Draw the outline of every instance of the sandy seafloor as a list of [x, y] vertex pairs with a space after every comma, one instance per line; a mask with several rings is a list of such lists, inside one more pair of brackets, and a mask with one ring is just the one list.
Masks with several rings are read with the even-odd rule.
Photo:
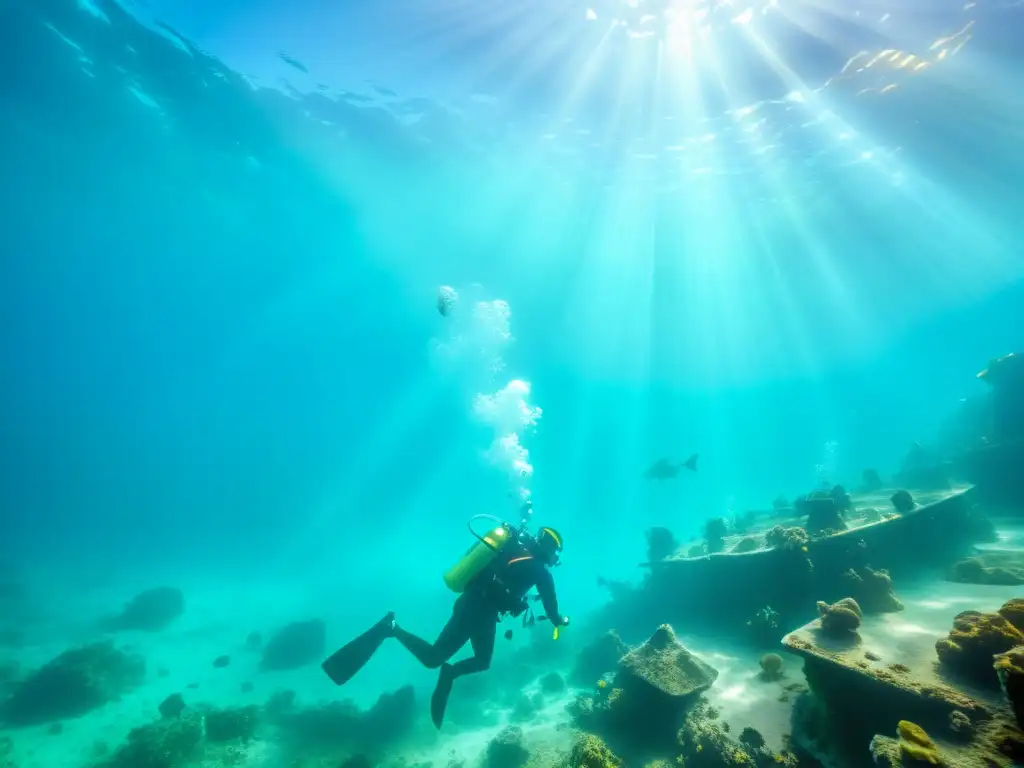
[[[178, 621], [159, 633], [122, 633], [114, 637], [118, 646], [140, 653], [147, 661], [146, 683], [120, 700], [79, 718], [63, 721], [61, 733], [53, 734], [46, 725], [0, 732], [14, 743], [8, 758], [19, 768], [76, 768], [87, 765], [98, 740], [115, 749], [130, 729], [157, 718], [157, 706], [170, 693], [181, 692], [189, 703], [206, 703], [221, 707], [264, 703], [275, 690], [293, 689], [300, 705], [351, 697], [368, 707], [382, 690], [393, 690], [405, 681], [414, 684], [424, 715], [420, 725], [425, 736], [400, 754], [409, 762], [431, 762], [440, 768], [455, 760], [478, 761], [491, 738], [508, 723], [509, 710], [502, 710], [489, 727], [463, 731], [448, 727], [433, 735], [425, 715], [435, 673], [419, 669], [397, 648], [385, 649], [366, 672], [367, 681], [351, 690], [334, 688], [316, 665], [290, 672], [261, 673], [257, 669], [259, 654], [245, 648], [246, 635], [256, 628], [266, 634], [286, 621], [324, 615], [315, 611], [324, 595], [306, 590], [296, 606], [296, 590], [253, 585], [241, 590], [236, 583], [219, 590], [207, 583], [181, 586], [187, 595], [187, 611]], [[772, 648], [755, 650], [727, 638], [680, 633], [680, 641], [719, 670], [719, 677], [707, 697], [735, 734], [748, 725], [760, 730], [774, 749], [783, 747], [783, 735], [790, 733], [789, 714], [796, 693], [785, 688], [804, 682], [799, 659], [785, 653], [785, 676], [770, 683], [759, 678], [758, 658]], [[955, 584], [937, 578], [894, 587], [906, 610], [871, 619], [870, 650], [896, 662], [901, 654], [916, 653], [949, 631], [954, 615], [965, 610], [994, 610], [1006, 600], [1021, 595], [1021, 588]], [[0, 660], [14, 658], [25, 670], [38, 666], [73, 645], [105, 636], [93, 629], [96, 620], [143, 587], [90, 589], [89, 600], [75, 600], [76, 611], [31, 629], [29, 645], [15, 652], [0, 650]], [[565, 705], [578, 690], [569, 689], [562, 697], [550, 698], [534, 721], [520, 724], [530, 748], [567, 747], [571, 738]], [[256, 741], [247, 748], [245, 766], [280, 766], [283, 758], [272, 742]], [[999, 526], [1000, 542], [979, 549], [1016, 549], [1024, 546], [1024, 527], [1016, 522]], [[214, 668], [211, 661], [226, 653], [232, 658], [228, 668]], [[382, 672], [395, 680], [395, 685], [377, 688]], [[499, 638], [496, 655], [510, 654], [511, 648]], [[329, 646], [343, 639], [329, 632]], [[242, 683], [252, 683], [253, 691], [243, 692]]]

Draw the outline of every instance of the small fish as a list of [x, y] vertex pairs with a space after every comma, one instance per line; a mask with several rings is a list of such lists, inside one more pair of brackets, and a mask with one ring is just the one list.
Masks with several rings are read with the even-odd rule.
[[674, 479], [684, 468], [696, 473], [699, 454], [694, 453], [686, 461], [679, 463], [675, 463], [667, 458], [662, 458], [656, 461], [644, 474], [644, 478], [657, 480]]
[[513, 636], [513, 631], [510, 629], [504, 633], [505, 640], [511, 640]]
[[213, 667], [218, 668], [224, 668], [230, 665], [230, 657], [227, 655], [222, 655], [213, 660]]
[[286, 63], [296, 69], [304, 73], [308, 74], [309, 72], [308, 68], [302, 62], [286, 53], [282, 51], [278, 53], [279, 58]]

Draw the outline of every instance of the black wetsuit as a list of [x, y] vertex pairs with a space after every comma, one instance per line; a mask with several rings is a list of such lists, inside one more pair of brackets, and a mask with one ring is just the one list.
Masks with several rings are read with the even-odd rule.
[[438, 668], [447, 663], [467, 642], [471, 643], [475, 655], [450, 666], [447, 677], [454, 678], [487, 670], [492, 660], [498, 623], [505, 615], [520, 616], [528, 607], [525, 597], [531, 589], [537, 589], [547, 617], [556, 627], [563, 623], [558, 607], [554, 583], [551, 572], [529, 547], [518, 545], [505, 548], [494, 562], [474, 578], [456, 601], [451, 616], [433, 645], [397, 626], [394, 631], [397, 638], [426, 668]]

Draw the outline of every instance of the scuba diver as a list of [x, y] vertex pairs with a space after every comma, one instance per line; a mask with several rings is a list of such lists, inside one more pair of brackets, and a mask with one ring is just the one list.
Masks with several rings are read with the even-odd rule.
[[[454, 681], [461, 676], [487, 671], [491, 664], [499, 622], [507, 616], [524, 616], [524, 626], [533, 623], [526, 595], [535, 588], [546, 615], [537, 618], [550, 621], [554, 627], [553, 639], [558, 638], [560, 628], [568, 625], [569, 619], [559, 613], [553, 577], [549, 569], [557, 565], [562, 546], [561, 535], [550, 527], [541, 527], [535, 537], [525, 531], [525, 521], [516, 529], [504, 522], [482, 536], [469, 529], [478, 540], [445, 576], [447, 586], [458, 594], [450, 617], [435, 641], [431, 643], [399, 626], [393, 613], [389, 613], [369, 630], [342, 648], [323, 663], [323, 669], [336, 684], [343, 685], [366, 664], [385, 639], [394, 637], [426, 668], [439, 670], [438, 680], [431, 701], [431, 717], [436, 727], [440, 728]], [[453, 664], [448, 661], [468, 643], [472, 644], [473, 656]]]

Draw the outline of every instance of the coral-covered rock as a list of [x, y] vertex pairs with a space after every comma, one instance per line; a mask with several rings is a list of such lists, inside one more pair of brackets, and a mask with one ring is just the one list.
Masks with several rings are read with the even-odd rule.
[[679, 546], [679, 544], [670, 530], [664, 527], [654, 527], [646, 531], [647, 549], [647, 557], [649, 562], [656, 562], [664, 559], [675, 553]]
[[886, 570], [875, 570], [867, 567], [856, 569], [850, 569], [844, 573], [848, 588], [853, 598], [865, 613], [878, 613], [902, 611], [904, 607], [893, 592], [891, 578]]
[[320, 660], [324, 653], [326, 638], [326, 627], [320, 619], [290, 623], [276, 632], [264, 646], [260, 664], [260, 669], [279, 671], [297, 669]]
[[172, 719], [180, 717], [186, 707], [185, 701], [180, 693], [173, 693], [165, 698], [157, 708], [162, 718], [167, 719]]
[[8, 699], [0, 705], [0, 720], [15, 725], [29, 725], [79, 716], [104, 705], [142, 683], [145, 675], [145, 661], [139, 656], [125, 653], [115, 648], [112, 643], [102, 642], [66, 651], [17, 683]]
[[254, 736], [259, 720], [259, 708], [253, 705], [245, 707], [214, 709], [207, 712], [205, 716], [205, 729], [206, 739], [212, 743], [218, 743], [236, 741], [244, 743], [251, 741]]
[[582, 686], [593, 686], [597, 680], [616, 668], [620, 659], [629, 651], [629, 647], [625, 644], [615, 630], [610, 630], [583, 648], [577, 658], [570, 680], [574, 684]]
[[834, 498], [826, 492], [816, 492], [797, 499], [795, 506], [797, 513], [806, 516], [805, 531], [811, 536], [823, 536], [842, 531], [847, 529], [847, 525], [843, 519]]
[[821, 601], [817, 604], [822, 633], [835, 637], [847, 637], [856, 633], [860, 626], [863, 614], [857, 602], [851, 598], [845, 598], [831, 605]]
[[169, 587], [161, 587], [143, 591], [130, 600], [118, 615], [103, 620], [104, 627], [113, 631], [124, 631], [131, 630], [155, 632], [163, 629], [169, 625], [183, 613], [185, 608], [184, 596], [180, 589]]
[[965, 611], [955, 617], [953, 627], [948, 636], [936, 641], [936, 650], [940, 664], [945, 670], [983, 685], [996, 686], [998, 678], [993, 665], [993, 656], [1004, 653], [1019, 645], [1024, 644], [1024, 634], [1003, 616], [997, 613], [982, 613], [974, 611]]
[[960, 583], [1013, 586], [1024, 584], [1024, 570], [994, 566], [986, 566], [984, 560], [978, 557], [971, 557], [960, 561], [954, 564], [947, 575], [947, 580]]
[[684, 699], [709, 689], [718, 677], [718, 671], [692, 654], [678, 641], [672, 628], [667, 624], [659, 627], [644, 644], [626, 654], [620, 661], [620, 669], [616, 679], [617, 685], [631, 691], [642, 691], [651, 695], [673, 699]]
[[772, 768], [798, 765], [795, 756], [787, 753], [775, 754], [767, 745], [762, 735], [753, 728], [744, 728], [736, 742], [727, 734], [727, 727], [717, 722], [715, 714], [703, 703], [688, 714], [684, 724], [678, 734], [678, 746], [682, 750], [676, 763], [691, 768]]
[[568, 761], [570, 768], [620, 768], [622, 762], [599, 737], [591, 734], [582, 734], [573, 745]]
[[994, 657], [994, 667], [1004, 693], [1011, 705], [1019, 727], [1024, 728], [1024, 644]]
[[944, 764], [935, 744], [925, 731], [917, 724], [903, 720], [898, 723], [899, 747], [904, 764], [915, 764], [940, 765]]
[[1008, 601], [998, 610], [999, 615], [1006, 619], [1020, 631], [1024, 633], [1024, 599], [1016, 598]]
[[799, 550], [807, 546], [809, 538], [806, 531], [802, 528], [798, 527], [793, 527], [773, 526], [766, 535], [766, 542], [769, 547], [778, 549]]
[[914, 510], [917, 505], [909, 491], [902, 489], [895, 492], [890, 499], [891, 503], [898, 513], [902, 514], [906, 514]]
[[488, 744], [486, 759], [487, 768], [521, 768], [529, 759], [529, 750], [523, 745], [523, 730], [517, 726], [509, 726], [500, 731]]
[[391, 742], [397, 742], [407, 737], [414, 725], [419, 713], [416, 703], [415, 690], [410, 684], [392, 692], [387, 692], [380, 695], [376, 703], [363, 715], [361, 727], [362, 733], [361, 747], [367, 751], [372, 752]]
[[109, 760], [103, 763], [103, 768], [179, 768], [202, 756], [203, 748], [203, 725], [199, 714], [192, 714], [181, 718], [160, 721], [131, 730], [124, 744], [117, 749]]
[[783, 676], [783, 659], [779, 654], [773, 653], [766, 653], [760, 658], [759, 663], [762, 679], [769, 681], [776, 680]]
[[565, 681], [559, 673], [555, 672], [550, 672], [541, 677], [539, 683], [541, 691], [546, 694], [551, 695], [556, 695], [564, 692], [566, 685]]

